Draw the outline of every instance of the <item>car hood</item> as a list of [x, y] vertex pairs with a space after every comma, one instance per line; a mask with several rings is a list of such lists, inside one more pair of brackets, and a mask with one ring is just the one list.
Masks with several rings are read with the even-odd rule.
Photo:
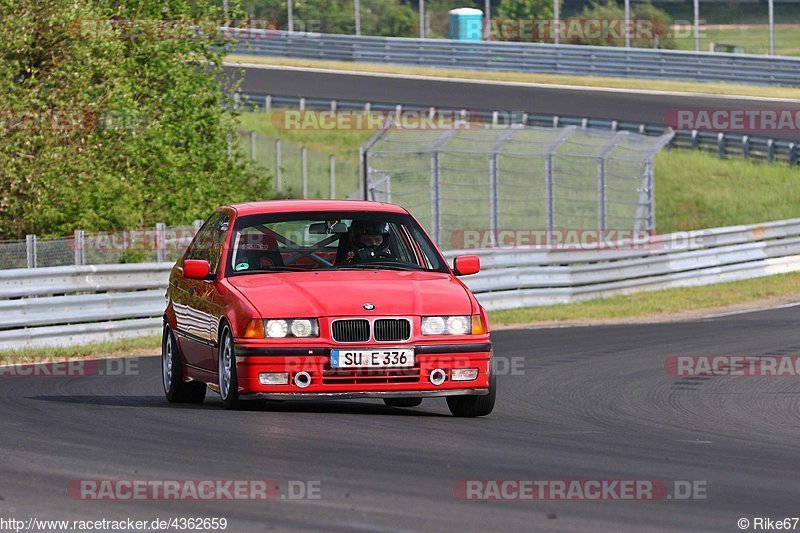
[[[256, 308], [263, 318], [278, 318], [365, 315], [405, 315], [470, 314], [472, 310], [471, 299], [467, 289], [449, 274], [433, 272], [374, 270], [359, 271], [320, 271], [255, 274], [229, 277], [227, 281], [247, 298]], [[364, 304], [375, 305], [375, 311], [365, 311]]]

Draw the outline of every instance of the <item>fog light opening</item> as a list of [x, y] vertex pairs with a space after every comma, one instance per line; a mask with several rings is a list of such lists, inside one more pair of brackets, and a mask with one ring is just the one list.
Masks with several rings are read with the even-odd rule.
[[433, 385], [438, 386], [445, 382], [447, 377], [445, 372], [442, 368], [438, 368], [431, 371], [429, 377], [430, 381]]
[[263, 385], [289, 385], [289, 373], [259, 373], [259, 382]]
[[308, 372], [299, 372], [294, 375], [294, 384], [299, 388], [303, 389], [308, 387], [311, 383], [311, 376]]
[[451, 370], [451, 379], [454, 381], [471, 381], [477, 379], [478, 375], [478, 368], [459, 368]]

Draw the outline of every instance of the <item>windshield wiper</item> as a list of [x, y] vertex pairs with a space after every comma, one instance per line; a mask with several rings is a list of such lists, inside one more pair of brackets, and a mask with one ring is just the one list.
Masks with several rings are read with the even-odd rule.
[[256, 274], [274, 272], [299, 272], [304, 271], [325, 270], [329, 269], [312, 269], [300, 267], [290, 266], [275, 266], [267, 269], [253, 269], [235, 272], [233, 275], [237, 275]]
[[360, 263], [350, 264], [338, 267], [338, 269], [376, 269], [399, 270], [406, 271], [419, 270], [423, 270], [421, 267], [409, 265], [404, 265], [391, 262], [370, 262], [366, 263]]

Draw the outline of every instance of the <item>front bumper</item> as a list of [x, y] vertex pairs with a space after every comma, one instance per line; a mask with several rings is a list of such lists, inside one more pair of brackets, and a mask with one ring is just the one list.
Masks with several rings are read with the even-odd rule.
[[393, 398], [416, 397], [424, 398], [469, 395], [474, 395], [479, 396], [486, 395], [490, 392], [488, 388], [478, 388], [476, 389], [455, 389], [431, 391], [375, 391], [320, 393], [306, 393], [302, 392], [286, 393], [257, 393], [242, 395], [241, 398], [248, 399], [289, 400], [317, 400], [340, 399], [377, 398]]
[[[488, 394], [491, 362], [491, 344], [487, 341], [473, 343], [409, 345], [404, 347], [415, 348], [415, 366], [406, 368], [350, 369], [334, 369], [330, 367], [330, 352], [333, 347], [293, 346], [266, 346], [262, 344], [240, 344], [235, 347], [240, 395], [272, 399], [320, 399], [387, 398], [408, 396], [431, 397], [454, 395], [479, 395]], [[289, 373], [289, 383], [284, 385], [262, 385], [259, 380], [260, 373]], [[479, 370], [476, 379], [465, 381], [452, 381], [451, 371], [457, 368], [471, 368]], [[295, 385], [293, 378], [298, 372], [308, 372], [312, 383], [303, 389]], [[444, 369], [447, 379], [439, 385], [434, 385], [430, 379], [430, 373], [435, 369]]]

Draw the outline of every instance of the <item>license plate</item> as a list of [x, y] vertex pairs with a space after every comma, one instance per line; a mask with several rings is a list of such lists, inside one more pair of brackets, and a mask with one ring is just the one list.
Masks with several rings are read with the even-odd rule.
[[415, 363], [414, 351], [411, 349], [406, 349], [387, 348], [376, 350], [341, 350], [335, 349], [331, 351], [331, 368], [373, 368], [396, 367], [413, 367]]

